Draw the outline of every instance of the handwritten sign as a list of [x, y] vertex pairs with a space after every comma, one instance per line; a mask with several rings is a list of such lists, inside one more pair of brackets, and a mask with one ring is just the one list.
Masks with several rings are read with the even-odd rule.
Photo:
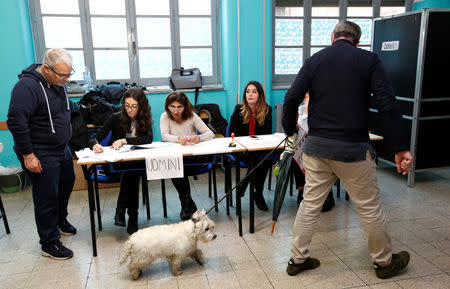
[[183, 163], [183, 157], [181, 153], [179, 154], [174, 154], [154, 155], [145, 157], [146, 166], [147, 180], [152, 180], [174, 178], [182, 178], [184, 174]]

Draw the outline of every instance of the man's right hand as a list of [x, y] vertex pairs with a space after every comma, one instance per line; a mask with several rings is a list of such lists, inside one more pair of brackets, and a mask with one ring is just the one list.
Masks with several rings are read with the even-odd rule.
[[29, 170], [34, 173], [40, 173], [42, 172], [42, 168], [41, 164], [39, 160], [35, 155], [36, 154], [32, 153], [30, 154], [22, 156], [24, 157], [24, 161], [25, 167]]
[[409, 171], [413, 160], [413, 158], [410, 152], [411, 151], [400, 151], [402, 152], [397, 152], [395, 155], [395, 161], [397, 168], [398, 173], [402, 173], [402, 175], [406, 175]]

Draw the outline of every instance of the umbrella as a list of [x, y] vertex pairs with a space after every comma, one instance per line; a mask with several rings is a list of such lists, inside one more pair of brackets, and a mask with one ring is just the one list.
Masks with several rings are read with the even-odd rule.
[[273, 216], [272, 218], [273, 222], [271, 232], [273, 235], [274, 227], [279, 215], [284, 200], [289, 179], [291, 172], [291, 165], [294, 152], [294, 147], [296, 143], [297, 138], [297, 134], [294, 134], [288, 138], [286, 142], [285, 150], [280, 157], [280, 160], [275, 169], [278, 173], [276, 175], [276, 184], [274, 198]]

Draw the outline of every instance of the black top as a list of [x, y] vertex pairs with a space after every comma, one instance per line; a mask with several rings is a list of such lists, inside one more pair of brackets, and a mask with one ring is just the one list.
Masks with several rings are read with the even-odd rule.
[[384, 137], [390, 142], [395, 152], [409, 150], [408, 139], [408, 132], [398, 108], [391, 84], [388, 80], [381, 62], [376, 54], [356, 47], [350, 40], [340, 39], [330, 46], [318, 52], [306, 60], [290, 89], [286, 93], [283, 108], [284, 112], [282, 123], [286, 134], [291, 135], [296, 131], [296, 119], [298, 107], [303, 100], [306, 92], [310, 92], [308, 115], [309, 135], [351, 143], [365, 143], [369, 142], [368, 131], [369, 105], [372, 93], [373, 102], [384, 120]]
[[[240, 113], [242, 104], [237, 104], [232, 115], [230, 119], [229, 133], [235, 133], [235, 136], [249, 136], [249, 123], [243, 124], [243, 118]], [[265, 118], [264, 123], [261, 127], [258, 122], [259, 121], [255, 121], [255, 134], [258, 135], [268, 134], [272, 134], [272, 109], [269, 105], [269, 111]]]
[[151, 125], [149, 134], [135, 137], [131, 138], [127, 138], [125, 137], [126, 133], [121, 127], [120, 112], [119, 112], [110, 116], [106, 121], [102, 127], [97, 130], [95, 137], [96, 138], [92, 137], [89, 141], [89, 147], [92, 149], [94, 145], [103, 140], [108, 134], [111, 130], [111, 137], [107, 145], [112, 145], [113, 142], [119, 139], [125, 138], [127, 142], [127, 144], [135, 145], [152, 143], [153, 137], [152, 129]]
[[14, 140], [14, 150], [19, 155], [25, 155], [33, 153], [41, 160], [56, 159], [63, 159], [71, 136], [72, 130], [70, 120], [70, 111], [68, 98], [64, 87], [51, 84], [36, 70], [40, 64], [34, 64], [23, 70], [19, 76], [19, 80], [14, 87], [11, 93], [11, 97], [7, 119], [7, 125], [13, 136]]

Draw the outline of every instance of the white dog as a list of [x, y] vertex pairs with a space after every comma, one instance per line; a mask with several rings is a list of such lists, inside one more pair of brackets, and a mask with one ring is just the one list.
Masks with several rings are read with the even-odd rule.
[[206, 215], [204, 210], [198, 211], [193, 214], [192, 219], [174, 224], [154, 226], [142, 229], [131, 235], [129, 239], [125, 244], [123, 253], [120, 264], [123, 264], [130, 257], [128, 268], [134, 280], [139, 278], [142, 268], [150, 264], [159, 258], [166, 258], [170, 265], [173, 275], [177, 276], [181, 274], [180, 266], [182, 261], [187, 257], [192, 257], [198, 264], [203, 265], [203, 258], [201, 250], [197, 249], [197, 241], [200, 240], [206, 243], [215, 239], [217, 236], [214, 229], [214, 222]]

